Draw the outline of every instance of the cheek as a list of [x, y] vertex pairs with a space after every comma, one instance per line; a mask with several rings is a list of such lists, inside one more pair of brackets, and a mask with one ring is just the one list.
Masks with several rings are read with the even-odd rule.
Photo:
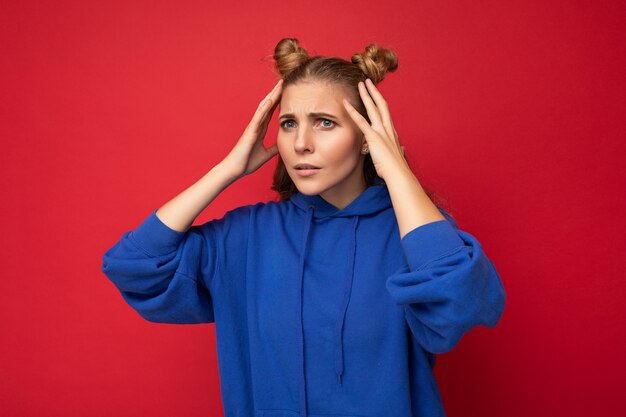
[[334, 142], [329, 146], [324, 149], [324, 153], [326, 157], [338, 163], [351, 163], [356, 157], [356, 142], [352, 140], [346, 140], [338, 140]]

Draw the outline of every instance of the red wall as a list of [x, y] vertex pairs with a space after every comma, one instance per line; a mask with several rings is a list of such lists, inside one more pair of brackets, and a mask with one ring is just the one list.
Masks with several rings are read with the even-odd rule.
[[[477, 236], [498, 268], [508, 294], [503, 318], [495, 329], [480, 327], [467, 334], [453, 351], [439, 356], [435, 370], [448, 416], [555, 416], [626, 415], [624, 402], [625, 292], [625, 117], [626, 8], [623, 1], [516, 1], [254, 2], [163, 1], [56, 2], [4, 1], [0, 7], [1, 64], [0, 134], [4, 149], [0, 154], [2, 201], [1, 265], [0, 415], [7, 416], [221, 416], [214, 325], [178, 326], [148, 323], [131, 310], [100, 269], [104, 252], [154, 210], [197, 180], [231, 150], [265, 93], [275, 84], [270, 62], [262, 60], [282, 37], [296, 37], [313, 53], [349, 57], [373, 41], [397, 51], [400, 67], [378, 86], [389, 102], [396, 128], [421, 181], [448, 200], [461, 227]], [[228, 209], [273, 198], [270, 185], [275, 160], [228, 188], [198, 218], [195, 225], [222, 215]], [[276, 121], [268, 133], [267, 144], [275, 143]]]

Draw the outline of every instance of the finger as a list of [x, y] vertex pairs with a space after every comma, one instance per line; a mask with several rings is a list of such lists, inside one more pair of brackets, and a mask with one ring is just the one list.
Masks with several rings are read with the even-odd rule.
[[371, 134], [376, 133], [372, 127], [364, 117], [350, 104], [348, 100], [344, 98], [343, 101], [344, 106], [350, 116], [361, 130], [366, 136]]
[[270, 93], [269, 99], [272, 101], [272, 105], [268, 112], [264, 112], [264, 116], [270, 115], [264, 119], [263, 120], [264, 123], [268, 124], [274, 111], [278, 105], [280, 100], [279, 100], [282, 93], [282, 78]]
[[272, 107], [262, 114], [264, 114], [262, 121], [260, 123], [260, 137], [264, 136], [268, 128], [270, 121], [275, 110], [280, 102], [280, 95], [282, 94], [282, 90], [280, 88], [274, 92], [274, 96], [271, 97], [272, 103]]
[[270, 117], [266, 117], [265, 119], [261, 121], [258, 131], [257, 136], [257, 140], [261, 140], [262, 141], [266, 133], [269, 126], [269, 122], [271, 119], [271, 115], [274, 110], [272, 110], [276, 107], [274, 105], [273, 107], [268, 114], [270, 115]]
[[281, 96], [282, 92], [282, 87], [283, 81], [284, 80], [280, 79], [270, 93], [270, 98], [271, 98], [273, 102], [277, 103], [279, 97]]
[[387, 101], [384, 98], [380, 92], [376, 87], [369, 77], [366, 81], [366, 85], [370, 94], [373, 98], [380, 112], [383, 123], [382, 123], [389, 136], [393, 137], [399, 145], [398, 136], [392, 121]]
[[268, 93], [260, 103], [258, 107], [257, 106], [257, 110], [260, 109], [264, 102], [266, 100], [273, 97], [275, 95], [276, 91], [282, 87], [283, 79], [280, 79], [275, 85], [272, 90]]
[[[282, 92], [281, 88], [283, 80], [281, 78], [272, 90], [259, 105], [249, 124], [246, 129], [246, 131], [252, 130], [257, 131], [264, 129], [263, 124], [268, 124], [272, 114], [279, 102], [278, 98]], [[269, 112], [270, 117], [267, 117]]]
[[246, 133], [251, 131], [256, 132], [261, 124], [264, 117], [271, 106], [271, 99], [267, 99], [261, 103], [256, 111], [253, 116], [245, 130]]
[[272, 114], [276, 106], [276, 103], [269, 109], [263, 113], [263, 117], [258, 123], [255, 129], [255, 140], [262, 142], [267, 131], [271, 117], [271, 113]]
[[365, 85], [363, 82], [358, 82], [358, 89], [363, 102], [366, 108], [369, 118], [372, 123], [372, 126], [382, 126], [382, 121], [378, 110], [372, 99], [369, 94]]

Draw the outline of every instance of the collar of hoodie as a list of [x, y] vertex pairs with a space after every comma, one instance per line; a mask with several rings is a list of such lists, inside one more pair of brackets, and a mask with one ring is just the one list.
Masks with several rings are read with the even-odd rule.
[[307, 416], [306, 405], [306, 396], [304, 354], [304, 338], [302, 318], [304, 264], [309, 234], [315, 223], [314, 219], [321, 220], [329, 220], [336, 217], [349, 217], [353, 219], [350, 232], [352, 238], [348, 253], [348, 273], [343, 281], [343, 295], [335, 332], [335, 352], [334, 367], [337, 378], [338, 384], [342, 385], [343, 366], [344, 362], [343, 351], [343, 329], [345, 317], [351, 294], [352, 285], [354, 278], [354, 266], [356, 250], [356, 233], [361, 216], [373, 215], [392, 206], [387, 187], [380, 177], [377, 177], [377, 182], [365, 190], [345, 208], [339, 209], [328, 202], [318, 195], [307, 195], [300, 193], [293, 195], [290, 200], [299, 208], [305, 212], [305, 218], [302, 241], [302, 249], [299, 261], [299, 310], [296, 315], [299, 319], [299, 365], [301, 385], [300, 390], [300, 410], [302, 416]]

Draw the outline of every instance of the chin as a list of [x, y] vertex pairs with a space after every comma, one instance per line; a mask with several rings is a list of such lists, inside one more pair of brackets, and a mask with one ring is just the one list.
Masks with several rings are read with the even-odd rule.
[[316, 187], [310, 187], [304, 186], [304, 187], [296, 185], [297, 188], [299, 192], [305, 195], [315, 195], [320, 194], [321, 191]]
[[319, 185], [310, 183], [306, 183], [306, 181], [301, 181], [300, 179], [296, 180], [291, 179], [294, 183], [299, 192], [306, 195], [315, 195], [319, 194], [324, 191]]

